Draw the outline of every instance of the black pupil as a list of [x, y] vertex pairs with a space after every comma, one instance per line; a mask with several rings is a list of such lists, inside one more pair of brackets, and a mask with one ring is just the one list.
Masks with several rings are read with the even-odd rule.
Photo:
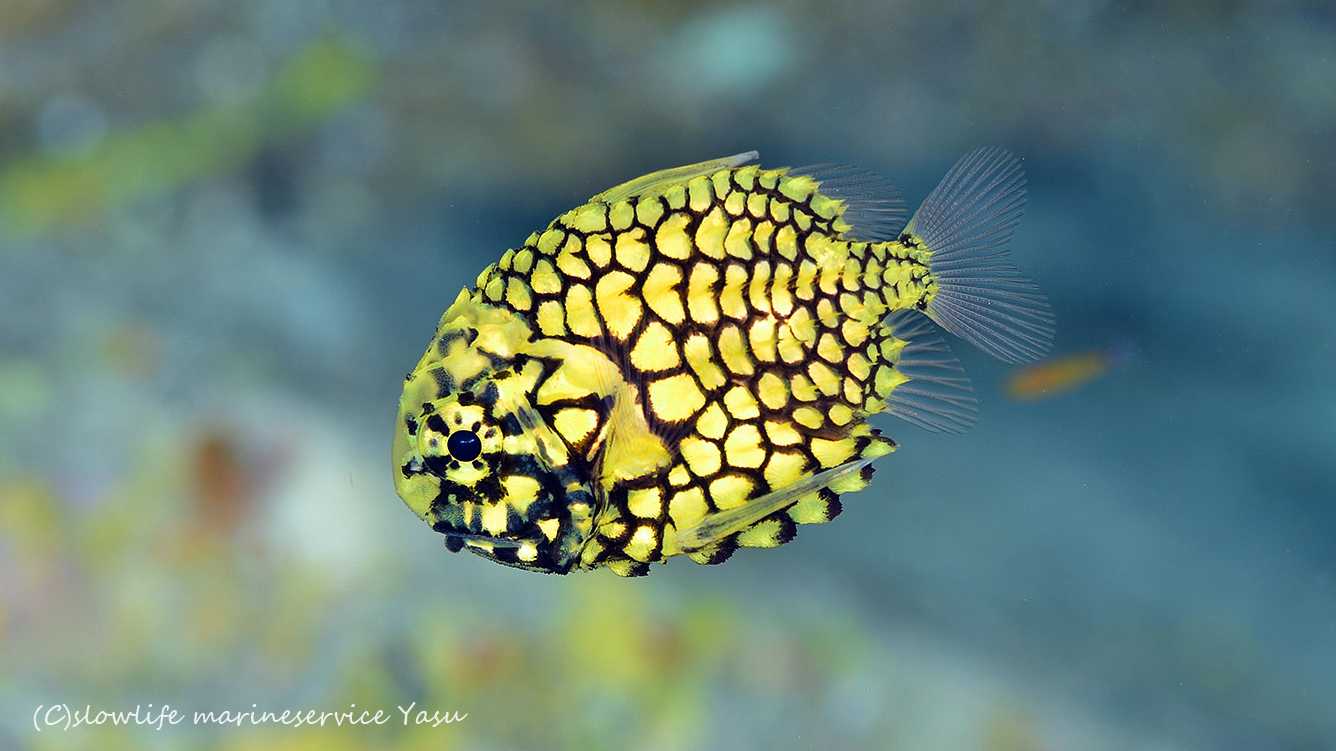
[[471, 461], [477, 458], [481, 452], [481, 442], [478, 436], [472, 431], [461, 430], [453, 433], [448, 437], [447, 447], [451, 456], [460, 461]]

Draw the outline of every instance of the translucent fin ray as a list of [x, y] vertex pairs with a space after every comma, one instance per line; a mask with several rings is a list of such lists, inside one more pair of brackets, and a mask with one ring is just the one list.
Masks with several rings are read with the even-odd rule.
[[1005, 260], [1008, 253], [1007, 242], [1020, 218], [1025, 196], [1025, 178], [1019, 159], [1003, 149], [987, 148], [970, 152], [956, 164], [918, 210], [906, 229], [931, 251], [929, 267], [939, 287], [926, 312], [938, 324], [995, 357], [1013, 364], [1040, 359], [1051, 349], [1055, 323], [1050, 306], [1035, 284]]
[[977, 421], [977, 406], [968, 377], [931, 321], [915, 311], [903, 310], [892, 313], [886, 320], [896, 338], [906, 342], [894, 367], [909, 380], [897, 386], [885, 400], [891, 414], [928, 431], [960, 434], [970, 428]]
[[678, 530], [675, 538], [677, 547], [683, 552], [691, 552], [703, 549], [722, 541], [730, 535], [744, 530], [768, 516], [793, 504], [805, 495], [819, 490], [839, 479], [861, 470], [872, 462], [874, 458], [859, 458], [820, 472], [781, 489], [760, 496], [734, 508], [709, 514], [695, 525]]
[[720, 170], [733, 168], [746, 164], [759, 158], [758, 151], [749, 151], [738, 154], [697, 163], [658, 171], [642, 176], [616, 186], [593, 197], [590, 202], [612, 203], [616, 201], [645, 193], [660, 186], [683, 182], [699, 176], [709, 175]]
[[894, 186], [881, 176], [863, 168], [851, 165], [817, 164], [788, 170], [789, 175], [810, 177], [818, 183], [821, 194], [840, 200], [844, 205], [842, 219], [853, 227], [846, 235], [851, 239], [874, 242], [881, 242], [894, 239], [904, 227], [908, 216], [907, 207]]

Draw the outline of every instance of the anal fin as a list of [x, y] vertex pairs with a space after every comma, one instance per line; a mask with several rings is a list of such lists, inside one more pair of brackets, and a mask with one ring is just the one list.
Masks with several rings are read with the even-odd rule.
[[[899, 310], [888, 315], [877, 334], [878, 340], [889, 338], [893, 344], [893, 359], [882, 358], [893, 367], [897, 377], [878, 380], [873, 384], [878, 396], [893, 415], [932, 432], [962, 433], [973, 425], [977, 418], [977, 400], [973, 397], [969, 380], [935, 326], [927, 317], [914, 310]], [[880, 341], [878, 351], [885, 353]]]

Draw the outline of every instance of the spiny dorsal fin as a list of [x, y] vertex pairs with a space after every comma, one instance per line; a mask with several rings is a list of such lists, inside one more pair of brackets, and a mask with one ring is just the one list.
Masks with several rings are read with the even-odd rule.
[[760, 155], [755, 150], [684, 166], [657, 171], [634, 179], [609, 189], [591, 198], [590, 202], [612, 203], [625, 198], [642, 194], [663, 186], [685, 182], [699, 176], [709, 175], [721, 170], [737, 167], [757, 159]]

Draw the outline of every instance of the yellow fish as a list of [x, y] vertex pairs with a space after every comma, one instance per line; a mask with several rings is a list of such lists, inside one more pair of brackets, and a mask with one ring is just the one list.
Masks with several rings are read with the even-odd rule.
[[1080, 387], [1111, 370], [1125, 366], [1130, 356], [1129, 348], [1125, 344], [1119, 343], [1082, 353], [1049, 359], [1020, 370], [1008, 377], [1005, 386], [1006, 396], [1019, 401], [1028, 401], [1060, 395]]
[[969, 384], [932, 322], [1010, 363], [1039, 359], [1050, 348], [1054, 322], [1046, 299], [1007, 260], [1006, 244], [1024, 204], [1024, 177], [1019, 161], [1006, 151], [981, 148], [958, 162], [908, 223], [896, 191], [877, 176], [853, 167], [759, 168], [753, 152], [653, 173], [606, 191], [562, 215], [490, 266], [447, 308], [424, 355], [405, 381], [393, 447], [395, 488], [412, 511], [443, 535], [450, 551], [467, 550], [507, 565], [554, 574], [605, 566], [623, 576], [644, 575], [651, 563], [682, 554], [699, 563], [720, 563], [740, 546], [773, 547], [793, 539], [798, 524], [827, 522], [841, 511], [838, 495], [867, 487], [874, 459], [897, 448], [866, 420], [883, 410], [930, 430], [960, 432], [975, 420]]

